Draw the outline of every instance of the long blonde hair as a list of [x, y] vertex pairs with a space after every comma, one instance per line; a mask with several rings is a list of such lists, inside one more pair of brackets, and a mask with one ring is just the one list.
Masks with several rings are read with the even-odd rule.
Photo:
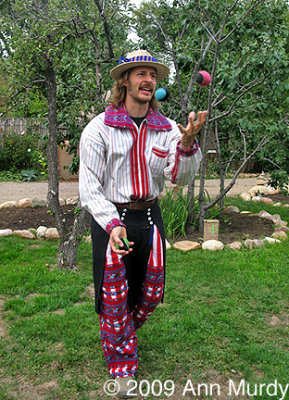
[[[122, 74], [121, 78], [116, 81], [113, 86], [110, 101], [116, 109], [121, 104], [125, 101], [127, 91], [126, 86], [123, 84], [128, 81], [129, 76], [132, 69], [129, 69]], [[159, 108], [159, 104], [155, 96], [153, 96], [149, 103], [149, 105], [153, 110], [157, 110]]]

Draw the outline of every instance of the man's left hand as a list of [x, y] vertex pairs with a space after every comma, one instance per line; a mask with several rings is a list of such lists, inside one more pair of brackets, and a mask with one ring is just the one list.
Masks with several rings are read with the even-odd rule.
[[195, 121], [195, 112], [191, 112], [189, 115], [187, 127], [185, 128], [180, 124], [178, 124], [178, 127], [183, 135], [182, 134], [181, 140], [181, 144], [183, 149], [185, 150], [189, 150], [193, 147], [195, 140], [195, 138], [203, 125], [206, 119], [206, 116], [207, 112], [205, 111], [199, 111], [198, 114], [197, 121]]

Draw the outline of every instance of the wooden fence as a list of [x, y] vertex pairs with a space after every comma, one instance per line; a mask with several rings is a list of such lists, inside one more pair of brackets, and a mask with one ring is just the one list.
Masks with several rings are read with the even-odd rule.
[[40, 135], [43, 135], [48, 134], [48, 130], [45, 126], [41, 125], [41, 121], [33, 119], [19, 118], [1, 118], [0, 121], [0, 141], [1, 141], [4, 133], [15, 132], [13, 133], [21, 134], [27, 131], [27, 129], [34, 129], [32, 130]]

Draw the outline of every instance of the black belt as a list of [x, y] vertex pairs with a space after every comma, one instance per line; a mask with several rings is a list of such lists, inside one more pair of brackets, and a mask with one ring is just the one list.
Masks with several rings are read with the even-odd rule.
[[125, 203], [114, 203], [116, 206], [133, 210], [145, 210], [153, 206], [157, 199], [156, 197], [155, 199], [148, 201], [141, 200], [137, 201], [133, 201]]

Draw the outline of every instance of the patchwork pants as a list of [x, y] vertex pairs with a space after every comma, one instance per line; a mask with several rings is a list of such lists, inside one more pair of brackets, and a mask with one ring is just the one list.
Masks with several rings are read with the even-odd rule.
[[[101, 337], [102, 345], [109, 372], [112, 376], [117, 377], [131, 376], [136, 373], [138, 364], [136, 331], [140, 328], [152, 313], [157, 305], [162, 299], [164, 287], [164, 257], [162, 241], [157, 226], [153, 225], [151, 229], [149, 242], [150, 250], [144, 277], [140, 292], [132, 310], [129, 306], [129, 282], [133, 283], [133, 279], [127, 279], [129, 271], [138, 269], [138, 265], [134, 265], [126, 269], [125, 260], [129, 255], [122, 258], [112, 251], [110, 245], [107, 246], [105, 261], [105, 265], [101, 295], [101, 311], [99, 314]], [[134, 241], [134, 238], [128, 235], [129, 240]]]

